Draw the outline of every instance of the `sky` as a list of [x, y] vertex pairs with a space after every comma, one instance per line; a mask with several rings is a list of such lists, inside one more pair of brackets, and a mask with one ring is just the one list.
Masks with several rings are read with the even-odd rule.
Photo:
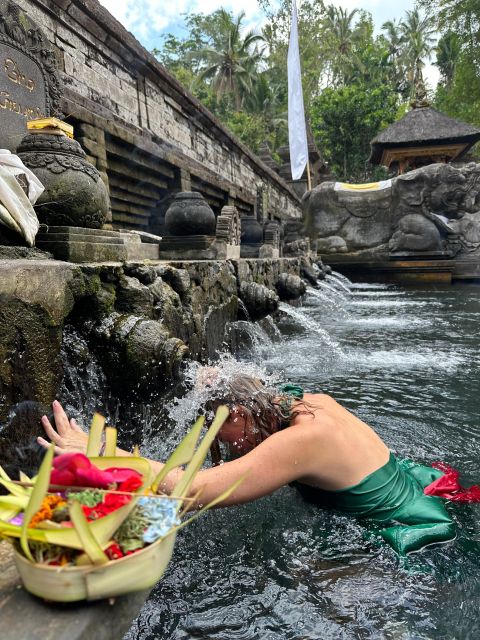
[[[162, 34], [173, 33], [181, 37], [185, 34], [182, 14], [189, 13], [200, 13], [209, 14], [218, 8], [223, 7], [237, 14], [241, 8], [246, 14], [245, 24], [248, 28], [261, 27], [264, 17], [258, 5], [257, 0], [225, 0], [100, 0], [101, 4], [130, 31], [134, 34], [146, 49], [151, 50], [155, 47], [161, 48], [163, 42]], [[407, 10], [413, 9], [414, 0], [397, 0], [393, 2], [382, 0], [327, 0], [327, 2], [351, 10], [355, 8], [365, 9], [372, 14], [374, 23], [378, 30], [385, 21], [396, 18], [401, 18]], [[438, 70], [431, 64], [426, 67], [424, 74], [427, 81], [434, 86], [438, 78]]]

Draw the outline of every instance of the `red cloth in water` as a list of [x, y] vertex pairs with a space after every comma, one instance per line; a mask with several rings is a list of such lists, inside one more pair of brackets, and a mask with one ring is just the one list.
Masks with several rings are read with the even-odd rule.
[[480, 503], [480, 485], [474, 485], [469, 488], [462, 487], [459, 482], [459, 472], [450, 466], [440, 462], [431, 465], [432, 467], [444, 472], [445, 474], [424, 488], [424, 493], [428, 495], [441, 497], [453, 501], [469, 503]]

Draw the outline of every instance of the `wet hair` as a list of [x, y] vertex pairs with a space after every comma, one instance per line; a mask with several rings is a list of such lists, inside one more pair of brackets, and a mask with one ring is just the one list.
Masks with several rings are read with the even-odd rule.
[[[244, 437], [252, 446], [256, 446], [274, 433], [284, 428], [288, 427], [293, 418], [306, 411], [299, 411], [292, 407], [294, 398], [277, 392], [274, 388], [267, 387], [257, 378], [247, 375], [237, 374], [229, 380], [223, 382], [221, 390], [216, 390], [215, 397], [209, 400], [206, 406], [207, 410], [214, 410], [221, 404], [227, 405], [231, 409], [236, 406], [241, 406], [245, 413], [246, 427]], [[218, 438], [211, 447], [212, 460], [214, 464], [218, 464], [220, 457]], [[246, 425], [252, 425], [250, 429]]]

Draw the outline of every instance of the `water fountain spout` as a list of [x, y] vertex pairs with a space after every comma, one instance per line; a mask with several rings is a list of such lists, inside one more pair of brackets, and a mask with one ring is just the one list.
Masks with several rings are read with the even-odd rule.
[[278, 309], [291, 318], [309, 333], [314, 333], [319, 336], [324, 344], [328, 347], [338, 356], [342, 357], [344, 354], [339, 344], [334, 340], [332, 338], [329, 333], [314, 320], [301, 311], [285, 303], [281, 302]]

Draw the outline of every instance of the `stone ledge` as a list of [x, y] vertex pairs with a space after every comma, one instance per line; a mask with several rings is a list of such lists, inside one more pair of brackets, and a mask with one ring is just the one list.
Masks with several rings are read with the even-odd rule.
[[116, 598], [113, 605], [104, 600], [90, 603], [76, 603], [69, 605], [47, 603], [29, 594], [22, 588], [14, 564], [12, 551], [8, 543], [4, 542], [0, 544], [0, 600], [1, 636], [3, 640], [121, 640], [138, 614], [150, 591], [144, 591]]

